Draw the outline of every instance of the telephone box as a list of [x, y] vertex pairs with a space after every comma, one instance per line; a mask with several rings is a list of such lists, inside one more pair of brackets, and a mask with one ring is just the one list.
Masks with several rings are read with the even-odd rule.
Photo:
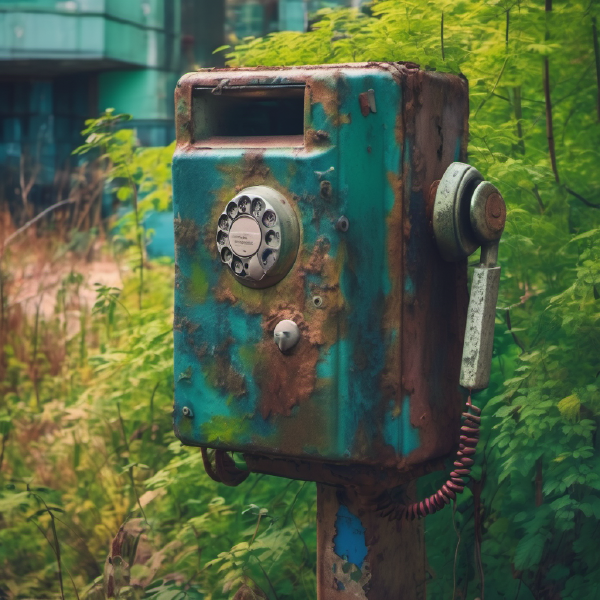
[[435, 185], [451, 163], [466, 159], [468, 103], [467, 81], [458, 76], [425, 71], [410, 63], [360, 63], [356, 64], [279, 68], [208, 69], [183, 76], [175, 92], [177, 147], [173, 161], [176, 262], [175, 299], [175, 432], [184, 444], [243, 453], [250, 470], [327, 483], [381, 483], [390, 487], [424, 473], [456, 448], [463, 394], [459, 382], [468, 299], [466, 258], [447, 263], [440, 254], [432, 226]]

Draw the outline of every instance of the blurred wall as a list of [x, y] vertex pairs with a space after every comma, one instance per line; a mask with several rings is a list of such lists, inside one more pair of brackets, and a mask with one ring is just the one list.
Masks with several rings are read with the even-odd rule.
[[323, 8], [352, 7], [358, 8], [364, 4], [366, 0], [227, 0], [227, 8], [226, 31], [228, 40], [233, 43], [246, 37], [259, 37], [278, 30], [305, 31], [308, 25], [310, 16], [318, 10]]
[[107, 108], [134, 115], [133, 126], [142, 145], [166, 145], [174, 139], [173, 112], [173, 90], [179, 75], [195, 68], [222, 64], [223, 53], [212, 54], [215, 48], [251, 36], [260, 36], [279, 30], [305, 30], [311, 14], [323, 7], [358, 6], [361, 0], [0, 0], [0, 201], [19, 202], [21, 184], [35, 180], [29, 198], [47, 204], [55, 194], [58, 181], [73, 164], [72, 150], [81, 143], [80, 132], [86, 119], [94, 117]]
[[211, 51], [224, 42], [225, 0], [0, 0], [0, 177], [3, 183], [0, 190], [0, 199], [18, 201], [20, 180], [36, 178], [31, 193], [38, 201], [46, 202], [53, 193], [58, 175], [73, 163], [72, 150], [81, 143], [80, 133], [86, 118], [94, 117], [107, 108], [132, 114], [140, 142], [144, 145], [165, 145], [174, 139], [173, 112], [173, 90], [180, 74], [197, 66], [215, 64], [218, 59]]

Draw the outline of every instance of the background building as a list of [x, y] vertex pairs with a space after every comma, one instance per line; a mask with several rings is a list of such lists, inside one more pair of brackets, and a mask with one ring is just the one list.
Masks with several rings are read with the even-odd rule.
[[132, 114], [134, 120], [128, 126], [135, 127], [141, 145], [166, 145], [174, 139], [173, 116], [173, 89], [180, 74], [200, 66], [214, 66], [222, 57], [211, 52], [227, 41], [262, 35], [278, 30], [304, 30], [310, 13], [325, 6], [347, 6], [361, 4], [357, 0], [0, 0], [0, 179], [0, 201], [18, 201], [24, 173], [35, 180], [30, 191], [30, 200], [39, 203], [51, 202], [58, 173], [68, 172], [73, 162], [72, 150], [80, 144], [84, 119], [96, 116], [106, 108]]

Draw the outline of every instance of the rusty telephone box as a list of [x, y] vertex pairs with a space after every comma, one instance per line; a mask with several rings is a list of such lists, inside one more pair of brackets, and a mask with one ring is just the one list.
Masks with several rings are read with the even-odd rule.
[[[184, 444], [242, 453], [250, 470], [327, 483], [380, 484], [390, 487], [416, 477], [456, 448], [463, 393], [459, 385], [468, 302], [466, 256], [488, 241], [495, 249], [504, 221], [504, 204], [496, 189], [466, 163], [468, 96], [466, 80], [458, 76], [425, 71], [410, 63], [366, 63], [284, 68], [210, 69], [184, 75], [176, 89], [177, 147], [173, 162], [176, 262], [175, 305], [175, 432]], [[490, 335], [498, 274], [493, 250], [484, 257], [478, 298], [470, 314], [470, 355], [462, 358], [463, 386], [485, 388], [485, 363], [491, 359]]]

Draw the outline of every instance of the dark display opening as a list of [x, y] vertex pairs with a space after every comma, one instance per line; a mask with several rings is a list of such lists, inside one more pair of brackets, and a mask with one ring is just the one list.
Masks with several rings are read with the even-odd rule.
[[193, 92], [193, 100], [194, 142], [202, 146], [225, 146], [244, 147], [267, 146], [302, 146], [304, 131], [304, 99], [305, 85], [289, 85], [277, 86], [233, 86], [229, 88], [195, 88]]

